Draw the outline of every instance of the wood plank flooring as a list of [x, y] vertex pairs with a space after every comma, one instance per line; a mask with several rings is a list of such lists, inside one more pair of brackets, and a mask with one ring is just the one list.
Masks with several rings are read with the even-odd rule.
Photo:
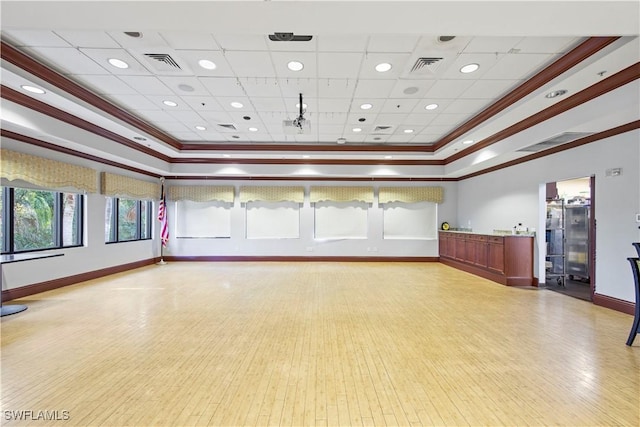
[[[546, 290], [509, 288], [437, 263], [199, 263], [177, 262], [162, 266], [155, 265], [14, 301], [30, 306], [24, 313], [2, 318], [1, 357], [2, 425], [107, 426], [497, 426], [554, 425], [577, 426], [640, 426], [640, 346], [625, 346], [633, 317]], [[46, 416], [62, 418], [66, 413], [68, 420], [45, 420]]]

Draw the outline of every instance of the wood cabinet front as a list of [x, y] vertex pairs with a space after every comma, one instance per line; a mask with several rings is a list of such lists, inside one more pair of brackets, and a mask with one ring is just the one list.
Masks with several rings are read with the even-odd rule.
[[472, 273], [506, 285], [535, 285], [533, 274], [533, 236], [497, 236], [467, 233], [445, 232], [439, 232], [440, 262]]

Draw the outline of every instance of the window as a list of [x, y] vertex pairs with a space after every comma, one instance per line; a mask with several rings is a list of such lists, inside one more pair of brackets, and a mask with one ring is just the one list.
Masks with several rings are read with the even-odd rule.
[[247, 239], [274, 239], [299, 238], [300, 234], [300, 226], [299, 203], [295, 202], [283, 202], [254, 201], [246, 203], [246, 235]]
[[368, 203], [355, 201], [349, 202], [341, 202], [324, 201], [315, 203], [315, 239], [366, 239], [368, 227]]
[[414, 203], [394, 202], [384, 204], [383, 217], [383, 239], [429, 240], [433, 240], [437, 238], [437, 204], [430, 202], [418, 202]]
[[231, 238], [231, 209], [232, 203], [229, 203], [220, 201], [196, 202], [188, 200], [181, 200], [176, 203], [176, 238]]
[[2, 252], [7, 254], [68, 247], [82, 246], [83, 212], [84, 199], [82, 195], [71, 193], [8, 187], [3, 187], [1, 202], [2, 218], [0, 223]]
[[151, 239], [151, 202], [131, 199], [107, 197], [105, 209], [105, 243], [111, 243]]

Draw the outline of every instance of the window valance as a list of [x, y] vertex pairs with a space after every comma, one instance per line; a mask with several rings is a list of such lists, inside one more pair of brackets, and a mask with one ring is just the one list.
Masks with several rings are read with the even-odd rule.
[[233, 203], [235, 194], [233, 186], [197, 186], [169, 186], [168, 199], [176, 201], [185, 200], [197, 202], [204, 202], [219, 201]]
[[242, 204], [251, 201], [264, 201], [275, 202], [288, 201], [300, 203], [304, 203], [304, 187], [288, 186], [242, 186], [240, 189], [240, 200]]
[[87, 192], [94, 193], [98, 191], [97, 178], [97, 171], [89, 168], [75, 165], [9, 150], [0, 149], [1, 163], [0, 176], [11, 181], [19, 179], [49, 189], [61, 189], [70, 187]]
[[340, 202], [359, 201], [369, 203], [373, 203], [374, 194], [373, 187], [363, 187], [359, 186], [351, 187], [344, 186], [338, 187], [312, 186], [310, 190], [310, 202], [314, 203], [322, 201], [333, 201]]
[[424, 202], [443, 203], [444, 191], [443, 187], [435, 186], [431, 186], [429, 187], [380, 187], [379, 192], [379, 203], [381, 204], [393, 202], [402, 202], [409, 203]]
[[120, 175], [103, 172], [101, 183], [101, 194], [112, 197], [121, 197], [144, 200], [143, 199], [151, 200], [160, 198], [161, 188], [159, 183], [144, 181], [137, 179]]

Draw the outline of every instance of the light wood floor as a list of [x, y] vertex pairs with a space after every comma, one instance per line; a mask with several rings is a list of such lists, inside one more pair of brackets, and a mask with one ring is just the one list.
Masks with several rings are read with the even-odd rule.
[[[2, 318], [2, 425], [110, 426], [310, 425], [493, 426], [503, 425], [640, 426], [640, 346], [627, 347], [625, 343], [633, 317], [549, 291], [506, 287], [436, 263], [264, 263], [171, 263], [165, 266], [152, 266], [17, 300], [30, 306], [26, 312]], [[70, 420], [14, 422], [6, 411], [68, 411]]]

